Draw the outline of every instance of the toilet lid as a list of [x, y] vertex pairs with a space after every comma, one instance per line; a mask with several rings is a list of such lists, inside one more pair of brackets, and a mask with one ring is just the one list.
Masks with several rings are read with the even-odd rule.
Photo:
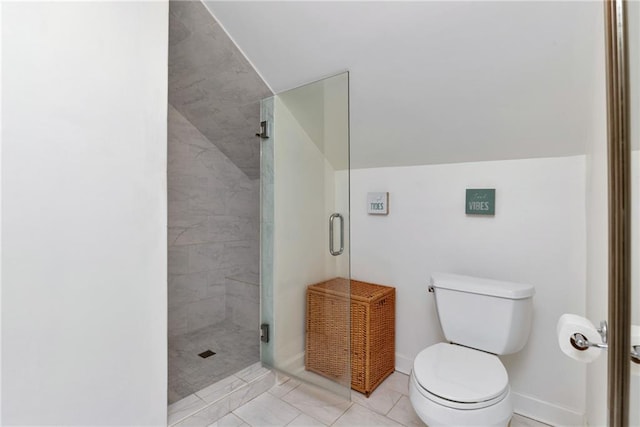
[[467, 403], [483, 402], [500, 396], [508, 386], [508, 375], [500, 360], [495, 355], [453, 344], [440, 343], [429, 347], [418, 354], [414, 361], [414, 374], [420, 386], [432, 394], [451, 401]]

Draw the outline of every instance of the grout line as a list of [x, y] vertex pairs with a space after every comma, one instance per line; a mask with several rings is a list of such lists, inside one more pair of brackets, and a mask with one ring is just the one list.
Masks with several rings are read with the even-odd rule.
[[[247, 420], [243, 419], [240, 415], [235, 413], [235, 411], [241, 407], [240, 405], [240, 407], [228, 413], [231, 414], [232, 414], [238, 418], [246, 424], [252, 427], [253, 427]], [[222, 416], [221, 418], [223, 418]]]
[[349, 400], [349, 403], [345, 409], [329, 426], [332, 426], [336, 424], [353, 406], [354, 405], [358, 404], [351, 400]]
[[[169, 425], [169, 427], [174, 426], [179, 423], [203, 411], [213, 405], [218, 403], [222, 400], [229, 397], [229, 395], [243, 389], [250, 387], [252, 383], [262, 379], [271, 373], [270, 369], [269, 371], [257, 377], [249, 382], [247, 382], [241, 378], [237, 377], [245, 383], [237, 388], [231, 391], [218, 399], [211, 402], [206, 402], [195, 393], [192, 393], [197, 397], [205, 402], [205, 406]], [[233, 411], [227, 412], [232, 413]]]
[[280, 402], [294, 410], [299, 413], [290, 422], [285, 425], [287, 425], [291, 424], [295, 419], [304, 414], [314, 419], [316, 418], [312, 417], [308, 414], [296, 407], [290, 403], [285, 401], [281, 398], [277, 396], [275, 396], [269, 393], [271, 397], [278, 399]]
[[171, 424], [168, 426], [172, 426], [177, 424], [181, 422], [195, 414], [207, 406], [207, 405], [206, 401], [205, 401], [194, 393], [192, 395], [196, 396], [198, 400], [200, 400], [203, 404], [204, 402], [204, 406], [197, 410], [181, 418], [175, 421]]
[[299, 387], [302, 383], [299, 383], [290, 390], [283, 395], [279, 397], [280, 399], [284, 401], [284, 399], [283, 398], [288, 395]]

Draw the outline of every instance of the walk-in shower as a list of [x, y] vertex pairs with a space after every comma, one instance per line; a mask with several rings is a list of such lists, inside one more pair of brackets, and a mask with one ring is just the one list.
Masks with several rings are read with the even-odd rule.
[[[170, 405], [261, 360], [265, 365], [346, 396], [350, 395], [349, 302], [321, 309], [321, 315], [341, 325], [340, 333], [333, 332], [326, 343], [328, 355], [342, 352], [337, 378], [324, 378], [305, 369], [305, 292], [308, 285], [336, 278], [349, 278], [349, 154], [348, 73], [342, 73], [274, 96], [228, 36], [201, 2], [170, 2], [168, 154], [169, 376], [168, 399]], [[256, 136], [261, 122], [265, 122], [266, 133]]]
[[259, 122], [260, 100], [271, 92], [201, 2], [171, 1], [170, 5], [169, 58], [168, 171], [169, 377], [168, 402], [172, 403], [259, 361], [259, 213], [260, 187], [259, 172], [260, 144], [255, 132]]

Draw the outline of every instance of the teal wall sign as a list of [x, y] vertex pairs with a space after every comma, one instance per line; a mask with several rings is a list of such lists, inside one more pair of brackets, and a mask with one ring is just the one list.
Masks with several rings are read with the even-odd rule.
[[465, 213], [473, 215], [495, 215], [495, 189], [466, 189], [466, 196]]

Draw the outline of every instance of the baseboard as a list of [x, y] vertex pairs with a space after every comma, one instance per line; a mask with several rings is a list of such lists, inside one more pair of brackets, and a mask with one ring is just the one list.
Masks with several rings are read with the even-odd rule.
[[561, 426], [586, 426], [586, 419], [585, 415], [568, 408], [553, 404], [521, 393], [514, 392], [512, 393], [514, 408], [514, 412], [524, 416], [550, 425]]
[[[561, 426], [586, 426], [586, 416], [574, 410], [544, 401], [521, 393], [514, 392], [512, 393], [514, 408], [514, 412], [524, 416], [550, 425]], [[396, 353], [396, 371], [409, 375], [413, 365], [413, 358], [409, 358], [403, 355]]]
[[[304, 369], [304, 351], [295, 355], [290, 358], [285, 362], [281, 364], [283, 370], [291, 372], [298, 372]], [[396, 371], [409, 375], [411, 371], [413, 364], [413, 359], [402, 355], [398, 353], [396, 353], [395, 367]]]
[[[294, 375], [304, 370], [304, 352], [301, 352], [291, 357], [285, 362], [281, 364], [281, 370], [286, 371], [293, 373]], [[413, 364], [413, 358], [409, 358], [400, 354], [396, 353], [395, 367], [396, 371], [409, 375], [411, 371]]]
[[397, 353], [396, 354], [395, 367], [396, 371], [409, 375], [411, 371], [413, 364], [413, 358], [409, 358]]
[[[580, 413], [568, 408], [553, 404], [521, 393], [513, 392], [512, 394], [514, 406], [514, 412], [524, 416], [550, 425], [563, 426], [586, 426], [586, 419], [585, 414]], [[413, 359], [400, 354], [396, 353], [396, 371], [409, 375], [413, 365]]]
[[305, 352], [303, 351], [292, 356], [288, 359], [280, 364], [280, 369], [285, 372], [288, 372], [294, 375], [296, 375], [305, 370]]

